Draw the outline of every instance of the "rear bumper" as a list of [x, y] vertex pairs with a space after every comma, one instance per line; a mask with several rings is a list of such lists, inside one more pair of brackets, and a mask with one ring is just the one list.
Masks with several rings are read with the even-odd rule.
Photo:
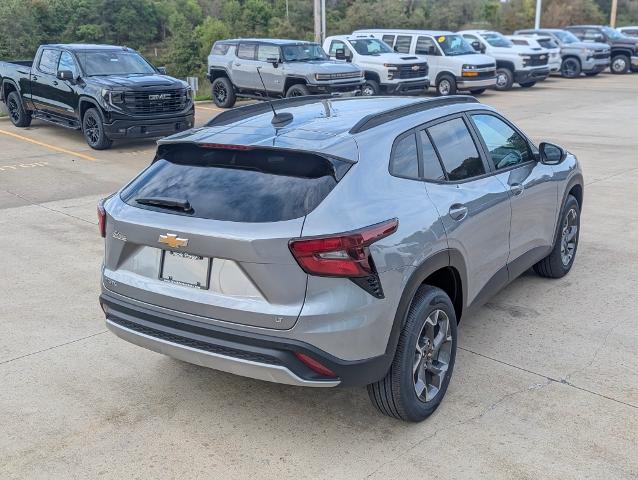
[[[160, 315], [156, 311], [132, 304], [104, 292], [100, 297], [100, 303], [105, 313], [107, 327], [120, 338], [137, 345], [190, 363], [256, 379], [291, 385], [314, 387], [362, 386], [384, 377], [390, 362], [386, 355], [360, 361], [344, 361], [303, 342], [220, 327], [184, 319], [173, 315], [168, 310]], [[314, 372], [295, 356], [295, 351], [309, 356], [334, 372], [335, 377], [326, 377]]]
[[535, 81], [539, 81], [543, 80], [549, 76], [550, 72], [549, 67], [544, 67], [527, 70], [520, 70], [515, 72], [515, 83], [525, 83]]
[[430, 84], [428, 78], [423, 80], [409, 81], [403, 81], [399, 83], [392, 84], [388, 84], [384, 85], [386, 93], [391, 94], [404, 94], [421, 93], [429, 88]]
[[187, 113], [169, 117], [142, 119], [128, 117], [122, 118], [112, 118], [110, 122], [104, 124], [104, 129], [107, 136], [112, 139], [121, 138], [149, 138], [160, 137], [177, 133], [194, 127], [194, 108]]

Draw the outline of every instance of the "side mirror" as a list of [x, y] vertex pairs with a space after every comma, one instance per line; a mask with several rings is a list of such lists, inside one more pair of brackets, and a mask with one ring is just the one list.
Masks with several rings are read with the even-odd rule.
[[271, 63], [274, 68], [278, 68], [280, 62], [280, 58], [270, 57], [266, 59], [268, 63]]
[[484, 48], [480, 41], [476, 40], [475, 40], [471, 42], [471, 45], [475, 51], [478, 51], [482, 53], [484, 52]]
[[562, 147], [546, 142], [542, 142], [539, 146], [540, 158], [540, 162], [544, 164], [551, 165], [556, 165], [560, 163], [565, 160], [567, 153]]
[[59, 70], [56, 75], [59, 80], [71, 81], [74, 80], [74, 76], [72, 71], [68, 70]]
[[158, 67], [157, 70], [161, 75], [167, 75], [167, 68], [164, 66], [160, 67]]
[[341, 48], [335, 50], [335, 58], [338, 60], [346, 60], [345, 49]]

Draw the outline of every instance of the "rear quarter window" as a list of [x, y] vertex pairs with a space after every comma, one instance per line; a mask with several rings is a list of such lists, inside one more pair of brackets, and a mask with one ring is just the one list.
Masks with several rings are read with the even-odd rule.
[[[350, 167], [351, 163], [306, 152], [288, 151], [276, 149], [262, 149], [234, 150], [204, 147], [190, 144], [160, 145], [155, 161], [121, 192], [121, 200], [134, 207], [199, 218], [250, 223], [283, 221], [301, 217], [309, 213], [323, 201]], [[139, 199], [159, 199], [187, 201], [191, 209], [159, 207], [138, 203]]]
[[217, 42], [218, 43], [215, 43], [212, 49], [211, 54], [216, 55], [226, 55], [231, 46], [230, 44], [221, 43]]

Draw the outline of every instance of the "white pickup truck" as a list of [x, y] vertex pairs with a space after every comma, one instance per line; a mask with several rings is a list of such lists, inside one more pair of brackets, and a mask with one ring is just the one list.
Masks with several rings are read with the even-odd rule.
[[352, 63], [364, 71], [365, 77], [365, 82], [361, 90], [363, 96], [377, 95], [381, 93], [392, 94], [420, 94], [429, 88], [428, 65], [426, 61], [413, 55], [405, 55], [396, 53], [385, 43], [369, 35], [356, 35], [341, 35], [328, 37], [324, 40], [323, 49], [332, 58]]
[[427, 61], [429, 66], [429, 76], [439, 95], [443, 96], [456, 94], [458, 90], [469, 90], [472, 94], [476, 95], [484, 92], [486, 88], [494, 87], [496, 83], [495, 71], [496, 67], [494, 58], [476, 52], [472, 47], [461, 35], [445, 31], [374, 29], [354, 31], [354, 35], [370, 35], [382, 40], [401, 54], [411, 54]]
[[510, 90], [514, 83], [518, 83], [521, 87], [526, 88], [532, 87], [537, 82], [545, 79], [550, 73], [547, 53], [534, 51], [529, 47], [517, 46], [499, 32], [484, 30], [465, 30], [459, 32], [472, 46], [475, 50], [496, 58], [496, 90]]

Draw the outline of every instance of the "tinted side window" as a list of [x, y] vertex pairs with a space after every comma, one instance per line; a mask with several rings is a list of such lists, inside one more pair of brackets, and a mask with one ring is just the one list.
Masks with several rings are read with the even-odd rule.
[[404, 137], [395, 143], [390, 162], [390, 173], [396, 176], [412, 178], [418, 178], [418, 159], [416, 137], [414, 133], [412, 133]]
[[42, 53], [38, 66], [38, 68], [41, 72], [54, 75], [57, 73], [58, 60], [60, 56], [60, 52], [56, 50], [44, 49]]
[[218, 42], [214, 44], [211, 54], [216, 55], [226, 55], [226, 54], [230, 48], [231, 44], [220, 43]]
[[243, 43], [239, 45], [237, 51], [237, 57], [244, 59], [254, 60], [255, 56], [256, 44], [247, 44]]
[[421, 148], [423, 168], [423, 177], [426, 179], [440, 181], [445, 180], [445, 175], [436, 152], [426, 131], [422, 129], [419, 133], [421, 142]]
[[262, 44], [258, 46], [257, 56], [257, 60], [266, 62], [270, 59], [278, 60], [280, 57], [279, 48], [275, 45]]
[[69, 52], [64, 51], [61, 55], [59, 61], [58, 70], [61, 71], [67, 70], [72, 72], [75, 79], [78, 74], [78, 70], [75, 62], [72, 56]]
[[449, 180], [458, 181], [485, 174], [485, 168], [469, 131], [464, 121], [459, 117], [433, 126], [427, 130], [430, 135], [435, 146], [439, 153], [442, 162], [448, 175]]
[[437, 55], [438, 52], [437, 47], [432, 39], [429, 37], [420, 36], [417, 39], [415, 50], [415, 54], [428, 55]]
[[410, 46], [412, 41], [412, 37], [410, 36], [399, 35], [396, 40], [395, 49], [398, 53], [409, 53], [410, 51]]
[[505, 168], [529, 161], [533, 158], [528, 143], [521, 135], [500, 119], [491, 115], [473, 115], [472, 117], [487, 147], [493, 163], [497, 170]]

